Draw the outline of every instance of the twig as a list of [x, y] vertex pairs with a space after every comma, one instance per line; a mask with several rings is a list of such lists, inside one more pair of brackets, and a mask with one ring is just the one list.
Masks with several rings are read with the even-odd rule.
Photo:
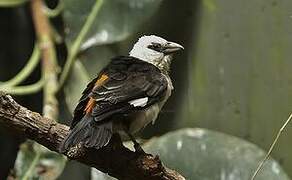
[[55, 48], [52, 39], [51, 35], [50, 26], [48, 19], [44, 13], [44, 6], [42, 0], [31, 0], [31, 7], [34, 24], [39, 43], [41, 49], [42, 59], [42, 75], [44, 79], [45, 83], [44, 88], [44, 93], [43, 112], [44, 116], [54, 119], [57, 119], [58, 115], [58, 102], [55, 96], [57, 92], [58, 83], [57, 82], [57, 71], [58, 67], [57, 64]]
[[72, 66], [73, 65], [80, 48], [81, 44], [86, 36], [88, 32], [93, 24], [96, 17], [103, 3], [103, 0], [96, 0], [96, 2], [93, 7], [91, 11], [86, 20], [86, 21], [77, 37], [73, 43], [69, 50], [67, 59], [60, 77], [59, 85], [58, 89], [60, 90], [64, 84], [68, 76]]
[[44, 80], [43, 78], [41, 79], [37, 82], [33, 84], [20, 86], [10, 87], [0, 87], [0, 91], [3, 91], [10, 94], [17, 95], [23, 95], [32, 94], [37, 92], [41, 90], [44, 84]]
[[38, 46], [35, 44], [32, 55], [31, 56], [26, 65], [22, 68], [20, 72], [12, 78], [12, 79], [5, 82], [1, 82], [0, 85], [0, 89], [5, 89], [3, 88], [11, 87], [15, 86], [19, 84], [29, 76], [33, 71], [38, 64], [39, 62], [40, 56], [40, 52]]
[[[76, 160], [95, 168], [121, 180], [184, 180], [185, 178], [178, 173], [163, 166], [159, 158], [148, 154], [135, 153], [122, 146], [120, 138], [113, 138], [107, 146], [99, 150], [93, 149], [85, 149], [84, 153], [77, 157]], [[69, 127], [58, 123], [54, 120], [43, 117], [39, 114], [31, 111], [26, 108], [21, 106], [14, 101], [11, 96], [7, 95], [0, 91], [0, 124], [6, 126], [17, 133], [35, 141], [50, 149], [50, 150], [58, 152], [58, 147], [69, 132]]]
[[274, 147], [276, 144], [279, 138], [284, 130], [291, 120], [292, 118], [292, 113], [291, 113], [287, 120], [286, 120], [284, 124], [280, 129], [277, 134], [274, 140], [269, 149], [269, 150], [265, 156], [262, 160], [251, 178], [251, 180], [254, 180], [259, 172], [262, 168], [264, 164], [268, 159], [274, 148]]

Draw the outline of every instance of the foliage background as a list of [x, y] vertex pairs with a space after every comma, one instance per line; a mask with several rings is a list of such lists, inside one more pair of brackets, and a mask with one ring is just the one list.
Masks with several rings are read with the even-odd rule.
[[[83, 47], [82, 53], [78, 55], [79, 64], [75, 65], [67, 83], [64, 89], [64, 93], [58, 94], [60, 105], [61, 119], [70, 119], [70, 113], [79, 94], [86, 81], [94, 76], [103, 65], [108, 61], [108, 57], [120, 54], [126, 54], [135, 40], [143, 34], [156, 34], [184, 45], [186, 49], [183, 54], [178, 55], [173, 62], [171, 75], [174, 81], [175, 91], [165, 107], [156, 125], [147, 127], [142, 136], [146, 138], [163, 134], [169, 131], [185, 127], [201, 127], [215, 130], [240, 137], [252, 142], [265, 149], [269, 146], [275, 134], [291, 110], [292, 102], [292, 78], [291, 71], [292, 63], [291, 59], [292, 39], [292, 2], [288, 0], [276, 1], [259, 0], [255, 1], [237, 0], [200, 0], [168, 1], [164, 0], [156, 4], [152, 12], [148, 12], [147, 17], [139, 24], [137, 19], [138, 15], [129, 15], [127, 21], [122, 22], [128, 26], [128, 33], [114, 40], [106, 42], [99, 41], [93, 45]], [[35, 37], [28, 2], [17, 7], [0, 9], [0, 80], [4, 81], [9, 79], [18, 72], [29, 58], [32, 51]], [[19, 143], [24, 140], [4, 130], [1, 126], [0, 147], [0, 166], [2, 178], [7, 170], [13, 166]], [[273, 152], [273, 157], [278, 160], [288, 174], [292, 177], [292, 147], [291, 142], [292, 130], [290, 126], [279, 142], [279, 147]], [[81, 179], [90, 176], [90, 169], [71, 161], [61, 177]], [[25, 96], [17, 96], [18, 101], [33, 110], [41, 112], [41, 93]], [[108, 19], [112, 19], [114, 23], [119, 23], [119, 11], [107, 4], [107, 14], [103, 17], [96, 18], [105, 23], [93, 28], [98, 31], [104, 27], [114, 28], [105, 24]], [[63, 17], [68, 18], [68, 14], [63, 14], [52, 20], [60, 34], [63, 34]], [[65, 45], [61, 43], [57, 46], [59, 63], [62, 66], [67, 53]], [[29, 84], [38, 80], [40, 76], [40, 71], [38, 67], [24, 84]], [[79, 12], [86, 12], [85, 4], [80, 1], [72, 1]], [[50, 1], [48, 6], [55, 7], [58, 2]], [[121, 29], [114, 27], [115, 31], [110, 33], [120, 34]], [[72, 37], [68, 36], [67, 43], [72, 42]], [[80, 169], [80, 165], [84, 171], [71, 170]], [[88, 1], [88, 7], [94, 1]], [[84, 17], [78, 14], [74, 15], [78, 17]], [[75, 37], [74, 31], [71, 35]], [[78, 8], [85, 8], [81, 11]]]

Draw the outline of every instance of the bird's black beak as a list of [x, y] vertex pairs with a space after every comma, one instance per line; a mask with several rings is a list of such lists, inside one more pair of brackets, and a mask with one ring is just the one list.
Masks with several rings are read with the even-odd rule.
[[178, 51], [180, 51], [184, 49], [185, 48], [181, 45], [177, 43], [172, 42], [168, 42], [163, 49], [163, 53], [166, 54], [172, 54]]

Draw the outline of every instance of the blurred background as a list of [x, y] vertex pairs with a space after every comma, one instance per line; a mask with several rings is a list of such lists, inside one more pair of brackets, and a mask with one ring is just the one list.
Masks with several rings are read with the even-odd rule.
[[[185, 51], [175, 57], [171, 67], [171, 74], [175, 89], [171, 97], [163, 109], [155, 125], [147, 127], [140, 136], [144, 139], [159, 137], [145, 144], [145, 148], [161, 155], [164, 161], [173, 161], [166, 164], [183, 171], [189, 179], [248, 179], [273, 140], [278, 130], [288, 117], [292, 106], [292, 0], [259, 0], [255, 1], [239, 0], [185, 0], [181, 1], [167, 0], [105, 0], [100, 3], [100, 8], [89, 31], [81, 44], [65, 85], [57, 94], [59, 113], [58, 120], [69, 125], [72, 112], [81, 93], [89, 80], [95, 77], [101, 68], [109, 62], [110, 58], [119, 55], [127, 55], [133, 44], [140, 36], [154, 34], [181, 44], [185, 47]], [[10, 178], [47, 179], [107, 179], [104, 175], [74, 161], [69, 161], [65, 167], [65, 160], [57, 155], [44, 149], [36, 148], [33, 142], [27, 141], [0, 125], [0, 179]], [[14, 77], [28, 63], [37, 40], [30, 6], [33, 0], [0, 0], [0, 81], [4, 82]], [[94, 0], [81, 1], [76, 0], [46, 1], [45, 14], [50, 20], [60, 75], [71, 49], [92, 8], [99, 2]], [[290, 124], [280, 139], [272, 156], [278, 163], [272, 160], [265, 166], [266, 170], [257, 177], [264, 179], [289, 179], [292, 175], [292, 129]], [[25, 92], [15, 91], [0, 85], [0, 89], [12, 94], [20, 104], [30, 109], [41, 113], [43, 94], [41, 89]], [[41, 78], [41, 65], [36, 65], [31, 74], [21, 82], [10, 87], [15, 87], [33, 84]], [[38, 152], [44, 153], [33, 167], [30, 165]], [[173, 157], [175, 149], [180, 151], [181, 145], [186, 151]], [[167, 143], [169, 138], [178, 140]], [[179, 163], [176, 158], [186, 160]], [[202, 133], [207, 136], [201, 140]], [[175, 143], [174, 150], [170, 143]], [[185, 128], [201, 128], [199, 129], [183, 129]], [[192, 161], [185, 162], [191, 157]]]

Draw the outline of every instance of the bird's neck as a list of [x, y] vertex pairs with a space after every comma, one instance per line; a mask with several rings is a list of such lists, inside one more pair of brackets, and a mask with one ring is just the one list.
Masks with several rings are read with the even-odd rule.
[[161, 72], [168, 75], [170, 70], [170, 68], [172, 57], [170, 56], [163, 56], [165, 57], [161, 60], [157, 61], [156, 60], [153, 64], [161, 70]]
[[164, 74], [168, 74], [168, 73], [170, 70], [170, 66], [172, 58], [172, 56], [170, 55], [162, 56], [160, 55], [155, 57], [154, 55], [148, 56], [142, 53], [139, 54], [139, 53], [130, 52], [130, 56], [134, 57], [149, 63], [152, 64], [161, 70]]

